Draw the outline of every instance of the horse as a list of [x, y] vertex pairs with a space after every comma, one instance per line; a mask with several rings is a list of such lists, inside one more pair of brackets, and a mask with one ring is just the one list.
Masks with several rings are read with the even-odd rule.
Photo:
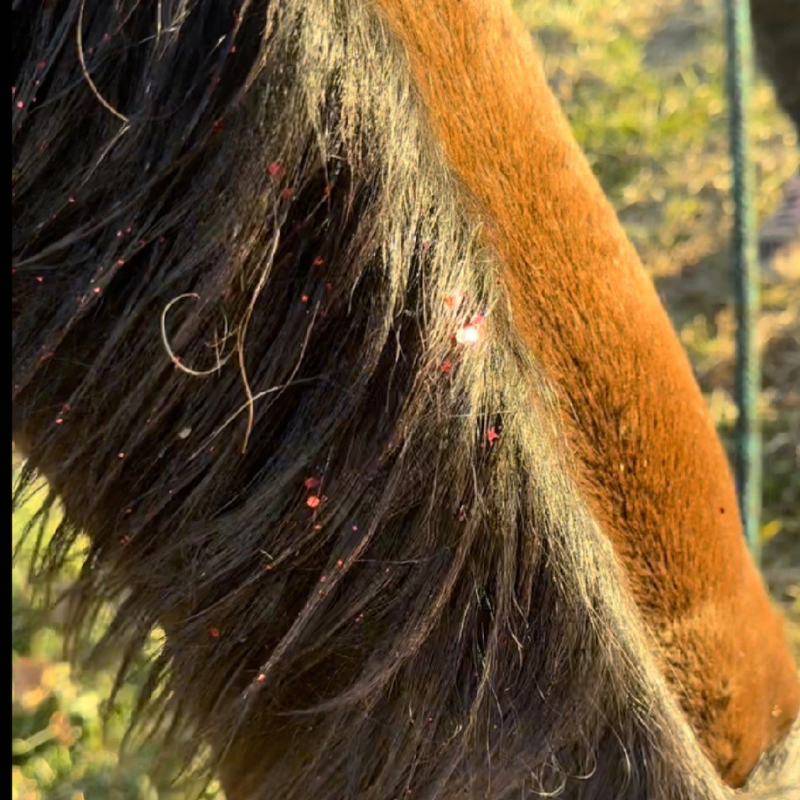
[[81, 532], [89, 536], [79, 579], [69, 594], [69, 627], [78, 639], [109, 600], [116, 610], [99, 646], [123, 654], [118, 683], [156, 625], [166, 633], [137, 706], [137, 721], [191, 763], [208, 746], [201, 769], [216, 770], [229, 800], [562, 797], [584, 800], [688, 800], [728, 798], [787, 738], [800, 706], [800, 685], [777, 615], [745, 547], [730, 468], [693, 374], [661, 303], [550, 92], [530, 37], [507, 6], [487, 0], [52, 0], [18, 0], [12, 15], [12, 435], [26, 458], [16, 497], [41, 474], [50, 486], [40, 519], [58, 498], [64, 518], [38, 553], [38, 570], [55, 576]]
[[[778, 105], [790, 120], [800, 141], [800, 1], [777, 2], [773, 0], [750, 0], [749, 6], [755, 49], [759, 64], [774, 88]], [[759, 247], [761, 262], [769, 269], [770, 261], [776, 252], [797, 239], [800, 228], [800, 169], [785, 184], [783, 201], [770, 218], [766, 220], [759, 233]]]
[[774, 88], [777, 101], [800, 135], [800, 54], [800, 3], [796, 0], [790, 0], [782, 3], [775, 0], [750, 0], [749, 6], [755, 49], [759, 63]]

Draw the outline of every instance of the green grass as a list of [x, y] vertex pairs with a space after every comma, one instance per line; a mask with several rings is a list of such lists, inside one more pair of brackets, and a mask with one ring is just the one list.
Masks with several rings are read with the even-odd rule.
[[[14, 515], [12, 527], [12, 548], [20, 548], [12, 570], [12, 800], [174, 800], [185, 797], [185, 788], [173, 787], [168, 765], [158, 781], [147, 776], [158, 752], [146, 744], [120, 759], [119, 750], [146, 666], [144, 658], [134, 668], [132, 677], [122, 688], [109, 715], [103, 713], [113, 685], [116, 664], [76, 673], [64, 659], [64, 641], [59, 607], [46, 609], [29, 579], [28, 569], [33, 553], [33, 536], [20, 543], [24, 528], [41, 503], [41, 494], [32, 497]], [[223, 800], [215, 783], [199, 796]], [[160, 639], [158, 630], [152, 635], [149, 652], [156, 653]], [[66, 571], [63, 586], [76, 574], [76, 569]], [[57, 521], [57, 516], [47, 524], [49, 536]], [[199, 793], [204, 787], [187, 783], [187, 787]], [[78, 542], [76, 556], [82, 546]]]

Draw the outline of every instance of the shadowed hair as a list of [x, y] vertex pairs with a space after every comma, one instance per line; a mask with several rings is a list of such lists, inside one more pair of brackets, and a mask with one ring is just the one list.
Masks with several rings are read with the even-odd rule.
[[171, 744], [210, 742], [229, 799], [520, 798], [562, 789], [565, 798], [676, 800], [727, 796], [659, 675], [610, 547], [572, 480], [552, 389], [516, 335], [498, 274], [498, 256], [482, 238], [480, 202], [455, 178], [425, 120], [402, 50], [372, 7], [354, 0], [270, 3], [263, 0], [54, 0], [13, 4], [12, 243], [13, 429], [29, 455], [16, 496], [41, 472], [64, 505], [64, 520], [37, 558], [36, 568], [54, 576], [81, 530], [90, 536], [80, 578], [71, 593], [71, 628], [79, 638], [105, 600], [119, 604], [100, 646], [124, 652], [122, 674], [156, 624], [168, 634], [137, 706], [137, 721], [162, 733]]
[[760, 64], [773, 86], [776, 97], [781, 107], [791, 120], [800, 138], [800, 0], [750, 0], [750, 11], [755, 49]]

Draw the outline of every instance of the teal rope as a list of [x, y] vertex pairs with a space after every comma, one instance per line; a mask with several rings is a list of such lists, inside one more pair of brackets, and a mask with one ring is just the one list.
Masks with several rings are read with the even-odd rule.
[[762, 480], [761, 467], [761, 431], [757, 405], [760, 391], [760, 364], [757, 337], [757, 325], [760, 306], [760, 282], [755, 220], [753, 204], [755, 178], [753, 165], [748, 152], [748, 112], [752, 79], [752, 47], [749, 0], [725, 0], [728, 52], [727, 67], [734, 210], [733, 237], [733, 275], [736, 336], [735, 400], [738, 409], [735, 466], [740, 508], [747, 544], [756, 563], [760, 561], [760, 529]]

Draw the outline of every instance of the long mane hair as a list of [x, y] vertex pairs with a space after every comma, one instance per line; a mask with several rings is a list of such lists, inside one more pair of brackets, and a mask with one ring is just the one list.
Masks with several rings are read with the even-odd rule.
[[46, 3], [13, 3], [12, 239], [13, 427], [30, 454], [17, 493], [43, 472], [65, 516], [36, 563], [48, 575], [57, 572], [81, 530], [91, 537], [79, 581], [71, 592], [71, 627], [79, 637], [102, 602], [114, 601], [117, 611], [99, 646], [124, 652], [122, 674], [156, 624], [167, 634], [137, 708], [137, 719], [175, 742], [209, 742], [230, 798], [301, 800], [469, 797], [516, 798], [555, 792], [584, 800], [692, 800], [727, 796], [663, 681], [608, 541], [570, 476], [570, 454], [554, 411], [555, 391], [517, 336], [495, 253], [482, 234], [481, 204], [449, 169], [411, 80], [403, 48], [372, 5], [354, 0], [316, 2], [252, 0], [56, 0]]

